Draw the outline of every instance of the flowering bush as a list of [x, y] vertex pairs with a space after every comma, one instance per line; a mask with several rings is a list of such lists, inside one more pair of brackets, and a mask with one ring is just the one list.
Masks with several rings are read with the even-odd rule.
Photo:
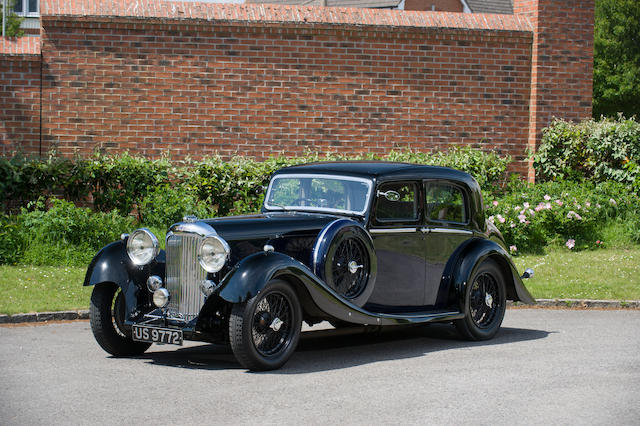
[[552, 243], [563, 244], [570, 250], [602, 246], [600, 231], [605, 223], [611, 219], [637, 215], [638, 195], [629, 192], [624, 185], [609, 183], [598, 185], [588, 183], [562, 182], [550, 182], [534, 185], [513, 182], [506, 195], [496, 198], [489, 195], [486, 200], [486, 214], [489, 220], [494, 223], [503, 234], [512, 253], [541, 251], [545, 245]]

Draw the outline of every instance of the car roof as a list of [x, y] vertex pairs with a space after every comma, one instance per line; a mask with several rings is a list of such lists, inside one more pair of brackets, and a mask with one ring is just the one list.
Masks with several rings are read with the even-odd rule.
[[474, 180], [469, 174], [452, 168], [408, 163], [376, 161], [341, 161], [337, 162], [318, 162], [301, 165], [293, 166], [281, 169], [276, 174], [308, 173], [311, 174], [334, 174], [370, 178], [374, 178], [379, 180], [396, 179], [451, 179], [470, 183]]

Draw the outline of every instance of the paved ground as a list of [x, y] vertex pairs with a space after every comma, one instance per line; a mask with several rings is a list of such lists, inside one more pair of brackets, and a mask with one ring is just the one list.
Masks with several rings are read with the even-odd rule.
[[456, 340], [451, 328], [443, 325], [410, 328], [374, 335], [313, 329], [304, 333], [299, 349], [283, 370], [266, 373], [250, 373], [241, 369], [227, 349], [197, 344], [177, 348], [155, 345], [146, 356], [135, 359], [117, 359], [107, 356], [94, 342], [87, 322], [0, 327], [0, 424], [239, 424], [341, 424], [640, 424], [640, 311], [509, 309], [501, 334], [491, 342], [471, 343]]

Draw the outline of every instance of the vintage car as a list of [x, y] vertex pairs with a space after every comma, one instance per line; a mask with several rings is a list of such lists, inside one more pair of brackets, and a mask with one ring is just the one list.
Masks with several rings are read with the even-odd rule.
[[326, 320], [338, 327], [354, 324], [377, 326], [424, 323], [436, 321], [453, 322], [463, 337], [472, 340], [490, 339], [497, 333], [503, 320], [507, 300], [534, 303], [521, 281], [534, 273], [530, 270], [519, 276], [500, 233], [485, 217], [480, 189], [476, 181], [468, 174], [448, 168], [389, 162], [337, 162], [309, 164], [281, 169], [271, 177], [261, 214], [210, 219], [187, 218], [171, 226], [166, 237], [166, 250], [160, 250], [157, 238], [144, 227], [103, 248], [90, 263], [83, 285], [93, 287], [90, 309], [91, 329], [102, 349], [118, 357], [142, 354], [153, 343], [182, 345], [184, 339], [229, 344], [239, 363], [250, 370], [266, 370], [280, 368], [294, 353], [300, 336], [302, 320], [311, 325]]

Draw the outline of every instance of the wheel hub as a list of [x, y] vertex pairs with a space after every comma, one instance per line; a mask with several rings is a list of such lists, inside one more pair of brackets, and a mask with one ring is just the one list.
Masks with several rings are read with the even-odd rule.
[[358, 265], [356, 261], [353, 260], [348, 263], [348, 267], [349, 271], [351, 274], [355, 274], [360, 268], [363, 268], [363, 265]]
[[491, 309], [493, 305], [493, 298], [491, 294], [490, 293], [486, 293], [485, 296], [485, 304]]
[[269, 327], [274, 331], [278, 332], [284, 323], [280, 318], [276, 317], [271, 323]]

